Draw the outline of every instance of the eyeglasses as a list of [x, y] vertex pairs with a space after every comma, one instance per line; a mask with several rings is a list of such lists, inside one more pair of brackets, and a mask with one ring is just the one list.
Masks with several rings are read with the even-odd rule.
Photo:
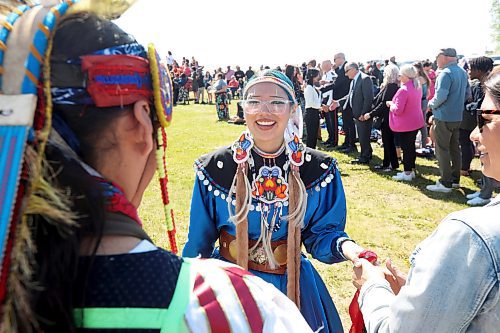
[[478, 109], [476, 113], [477, 117], [477, 125], [480, 131], [482, 131], [483, 126], [491, 121], [484, 118], [483, 115], [500, 115], [500, 110], [482, 110]]
[[243, 108], [245, 113], [251, 114], [255, 114], [259, 113], [263, 111], [264, 105], [267, 106], [267, 110], [272, 114], [282, 114], [289, 110], [290, 106], [293, 102], [286, 100], [277, 100], [263, 101], [256, 99], [249, 99], [247, 100], [243, 100], [239, 102]]

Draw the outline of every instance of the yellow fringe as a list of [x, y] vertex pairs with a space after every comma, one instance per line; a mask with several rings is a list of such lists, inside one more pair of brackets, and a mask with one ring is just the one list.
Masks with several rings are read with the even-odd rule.
[[54, 172], [45, 160], [41, 159], [41, 168], [37, 168], [38, 155], [32, 146], [27, 146], [25, 153], [25, 163], [31, 167], [29, 173], [37, 176], [29, 186], [30, 195], [23, 210], [24, 214], [18, 224], [11, 256], [11, 265], [8, 280], [8, 289], [3, 313], [0, 319], [0, 333], [21, 331], [34, 332], [39, 331], [39, 326], [31, 308], [30, 291], [34, 288], [33, 273], [33, 257], [36, 252], [36, 246], [33, 241], [30, 228], [30, 218], [34, 215], [41, 215], [50, 223], [57, 224], [59, 231], [62, 235], [68, 235], [76, 225], [77, 215], [72, 212], [70, 196], [66, 191], [57, 188], [51, 184]]
[[119, 17], [135, 3], [135, 0], [82, 0], [76, 4], [71, 7], [67, 13], [71, 13], [83, 11], [89, 11], [94, 13], [104, 18], [109, 19], [115, 19]]
[[30, 291], [33, 277], [32, 262], [35, 251], [35, 247], [32, 240], [30, 228], [26, 217], [19, 221], [16, 231], [16, 235], [11, 255], [11, 265], [7, 282], [8, 286], [6, 301], [3, 308], [4, 311], [2, 315], [0, 329], [0, 333], [15, 332], [38, 332], [40, 329], [31, 307]]
[[30, 196], [27, 202], [27, 205], [24, 210], [24, 214], [29, 215], [42, 215], [46, 220], [56, 222], [62, 227], [72, 227], [76, 225], [76, 220], [78, 217], [72, 210], [72, 202], [70, 197], [70, 193], [66, 190], [58, 188], [52, 184], [55, 172], [51, 169], [46, 161], [42, 159], [40, 169], [38, 169], [38, 164], [33, 160], [38, 158], [37, 153], [29, 145], [25, 153], [26, 163], [31, 166], [30, 174], [38, 175], [31, 181], [30, 192]]

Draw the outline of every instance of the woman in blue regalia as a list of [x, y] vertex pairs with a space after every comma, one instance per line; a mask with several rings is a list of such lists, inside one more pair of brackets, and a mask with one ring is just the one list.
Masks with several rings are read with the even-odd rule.
[[[295, 120], [298, 108], [292, 82], [280, 72], [272, 70], [263, 72], [249, 81], [244, 90], [242, 103], [248, 128], [231, 146], [222, 148], [201, 157], [195, 162], [196, 176], [191, 206], [191, 215], [188, 238], [182, 255], [189, 257], [215, 257], [234, 262], [274, 285], [297, 304], [308, 323], [314, 331], [329, 332], [342, 332], [342, 325], [336, 309], [325, 285], [315, 268], [301, 251], [302, 243], [313, 258], [329, 264], [356, 259], [363, 249], [353, 242], [344, 231], [346, 219], [346, 204], [344, 190], [335, 159], [318, 151], [305, 147], [300, 140]], [[214, 246], [219, 240], [219, 248]]]

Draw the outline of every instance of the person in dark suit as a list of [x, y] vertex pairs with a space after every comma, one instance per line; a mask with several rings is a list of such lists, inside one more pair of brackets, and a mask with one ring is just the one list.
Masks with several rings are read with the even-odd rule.
[[351, 108], [359, 139], [361, 150], [359, 158], [352, 161], [353, 164], [368, 164], [372, 157], [372, 150], [370, 141], [370, 137], [372, 125], [372, 121], [366, 120], [363, 115], [370, 112], [373, 99], [373, 84], [370, 77], [360, 71], [357, 63], [351, 62], [344, 65], [345, 75], [352, 80], [348, 94], [339, 100], [332, 103], [333, 106], [338, 105], [343, 105], [344, 109]]
[[[339, 146], [339, 150], [348, 153], [357, 150], [355, 144], [356, 135], [354, 122], [353, 120], [351, 107], [346, 109], [334, 104], [330, 104], [331, 116], [337, 117], [339, 111], [342, 113], [343, 124], [342, 128], [345, 134], [345, 139], [343, 144]], [[339, 100], [349, 93], [350, 79], [345, 74], [344, 68], [346, 61], [344, 53], [338, 53], [334, 55], [334, 64], [337, 77], [334, 83], [333, 94], [333, 100]]]
[[[323, 104], [330, 105], [333, 100], [333, 96], [334, 82], [337, 76], [333, 68], [332, 62], [330, 60], [326, 60], [322, 62], [321, 67], [323, 75], [320, 81], [321, 86], [320, 90], [322, 95]], [[323, 113], [328, 134], [328, 138], [325, 142], [327, 148], [335, 148], [338, 144], [338, 128], [337, 117], [335, 112], [326, 112]]]

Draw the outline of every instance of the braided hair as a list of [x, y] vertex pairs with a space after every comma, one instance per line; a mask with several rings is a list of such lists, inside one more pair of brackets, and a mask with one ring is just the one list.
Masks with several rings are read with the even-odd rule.
[[[295, 166], [291, 166], [289, 176], [289, 214], [284, 219], [288, 220], [287, 247], [287, 296], [300, 308], [300, 286], [299, 282], [300, 274], [301, 230], [307, 206], [307, 193], [306, 188], [300, 176], [299, 168]], [[249, 168], [246, 162], [239, 164], [231, 186], [230, 195], [234, 193], [236, 197], [236, 206], [233, 214], [228, 203], [228, 208], [231, 220], [236, 226], [236, 238], [238, 251], [237, 260], [237, 264], [248, 269], [248, 213], [252, 198], [251, 193], [251, 185], [249, 182], [247, 172]], [[275, 70], [267, 70], [252, 78], [247, 84], [243, 93], [243, 98], [247, 97], [250, 87], [261, 82], [270, 82], [275, 84], [282, 88], [286, 93], [290, 101], [297, 105], [292, 81], [282, 72]], [[271, 252], [268, 257], [270, 268], [276, 268], [276, 260]], [[308, 71], [314, 71], [320, 73], [315, 68]]]

